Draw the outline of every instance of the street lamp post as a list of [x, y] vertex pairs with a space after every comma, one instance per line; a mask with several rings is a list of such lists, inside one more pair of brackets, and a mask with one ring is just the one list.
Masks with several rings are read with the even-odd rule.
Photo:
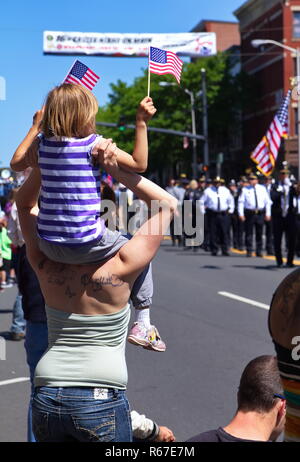
[[[257, 47], [266, 44], [272, 44], [278, 46], [291, 52], [296, 54], [296, 70], [297, 74], [296, 79], [297, 88], [298, 88], [300, 77], [300, 48], [293, 48], [271, 39], [256, 39], [251, 41], [252, 46]], [[300, 181], [300, 95], [298, 95], [297, 102], [298, 106], [297, 107], [297, 130], [298, 150], [298, 178]]]
[[[202, 81], [202, 105], [203, 115], [202, 119], [203, 125], [204, 147], [204, 164], [209, 167], [209, 154], [208, 133], [208, 122], [207, 101], [206, 80], [206, 69], [202, 67], [201, 71]], [[206, 177], [208, 173], [206, 169]]]
[[[191, 104], [191, 109], [192, 129], [192, 134], [196, 136], [196, 129], [195, 108], [195, 100], [194, 93], [188, 89], [184, 89], [185, 93], [186, 93], [190, 96]], [[192, 164], [193, 178], [196, 179], [198, 171], [197, 166], [197, 139], [193, 137], [192, 142], [193, 149]]]

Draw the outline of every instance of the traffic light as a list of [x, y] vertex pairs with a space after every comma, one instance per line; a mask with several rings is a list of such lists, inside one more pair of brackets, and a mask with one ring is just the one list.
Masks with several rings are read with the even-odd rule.
[[118, 124], [117, 125], [120, 132], [121, 130], [121, 132], [125, 131], [126, 127], [125, 116], [121, 115], [119, 118]]

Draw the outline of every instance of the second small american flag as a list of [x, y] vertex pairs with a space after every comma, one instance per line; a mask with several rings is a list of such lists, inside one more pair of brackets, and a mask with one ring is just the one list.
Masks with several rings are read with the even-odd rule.
[[175, 53], [157, 48], [153, 47], [150, 47], [149, 58], [149, 72], [161, 75], [166, 74], [170, 74], [174, 75], [178, 83], [180, 83], [181, 72], [183, 64], [183, 62], [179, 59]]
[[79, 84], [84, 86], [90, 90], [95, 86], [100, 77], [84, 64], [77, 60], [76, 60], [73, 65], [63, 83]]

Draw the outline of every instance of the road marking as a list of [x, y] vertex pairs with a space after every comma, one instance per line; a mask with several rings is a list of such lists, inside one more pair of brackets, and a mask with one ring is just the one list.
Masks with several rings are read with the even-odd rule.
[[256, 301], [230, 293], [230, 292], [221, 291], [217, 294], [239, 301], [264, 309], [269, 310], [269, 305], [264, 304]]
[[0, 382], [0, 386], [5, 385], [11, 384], [14, 383], [29, 381], [31, 379], [28, 377], [21, 377], [19, 378], [12, 379], [1, 381]]

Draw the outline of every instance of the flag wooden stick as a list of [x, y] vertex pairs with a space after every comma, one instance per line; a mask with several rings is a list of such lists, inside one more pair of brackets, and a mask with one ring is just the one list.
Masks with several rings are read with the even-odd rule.
[[150, 70], [148, 70], [148, 98], [150, 95]]
[[150, 64], [149, 66], [150, 62], [149, 64], [150, 58], [150, 48], [149, 46], [148, 57], [148, 89], [147, 94], [149, 98], [150, 94]]
[[63, 84], [65, 81], [70, 72], [77, 60], [78, 59], [75, 59], [67, 73], [61, 84]]

